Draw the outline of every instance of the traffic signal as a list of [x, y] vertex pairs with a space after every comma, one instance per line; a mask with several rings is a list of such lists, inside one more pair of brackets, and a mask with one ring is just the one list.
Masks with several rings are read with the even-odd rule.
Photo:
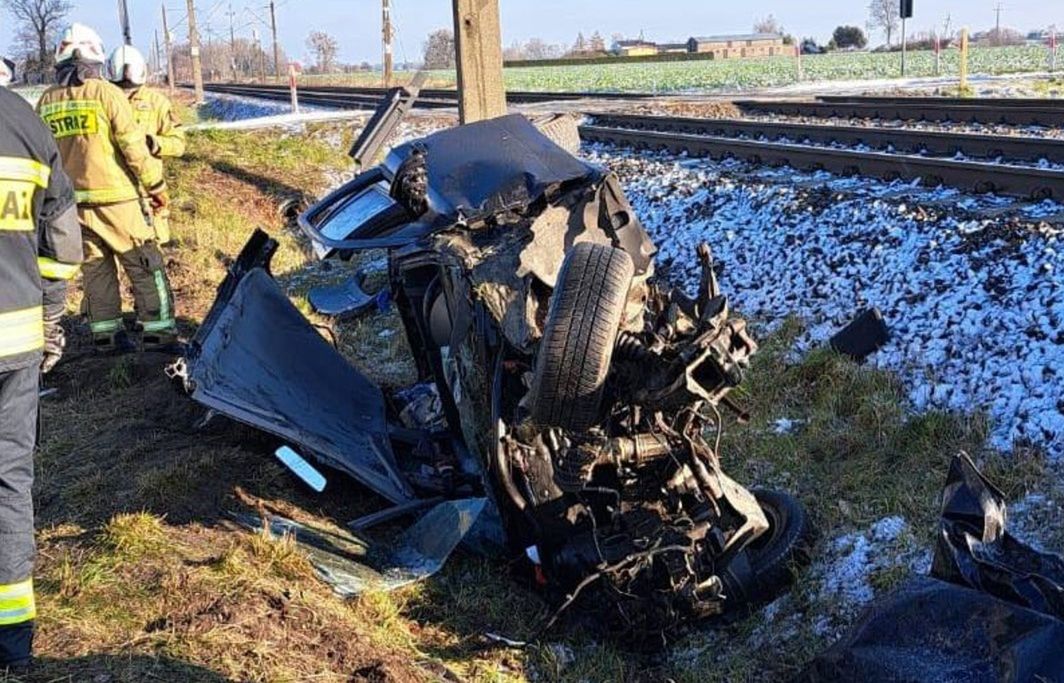
[[900, 0], [900, 17], [904, 19], [908, 19], [913, 17], [913, 0]]

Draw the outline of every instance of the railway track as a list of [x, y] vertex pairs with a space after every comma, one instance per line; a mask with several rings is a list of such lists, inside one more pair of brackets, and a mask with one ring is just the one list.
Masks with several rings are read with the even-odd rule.
[[765, 137], [783, 142], [801, 143], [806, 142], [823, 146], [837, 144], [853, 147], [862, 145], [886, 152], [948, 156], [962, 155], [966, 157], [993, 160], [1000, 158], [1028, 162], [1046, 161], [1064, 164], [1064, 139], [943, 132], [782, 122], [649, 116], [608, 113], [590, 114], [596, 126], [736, 138], [745, 136], [749, 138]]
[[792, 143], [742, 139], [728, 136], [630, 129], [600, 125], [585, 125], [580, 128], [581, 138], [586, 141], [600, 142], [640, 149], [664, 150], [677, 154], [685, 153], [692, 156], [707, 156], [717, 159], [731, 157], [769, 166], [786, 166], [809, 171], [822, 170], [841, 175], [862, 175], [890, 180], [903, 179], [919, 179], [929, 186], [945, 185], [979, 193], [990, 192], [1026, 198], [1064, 200], [1064, 171], [972, 161], [963, 161], [875, 151], [862, 151], [812, 146]]
[[930, 104], [952, 106], [969, 106], [974, 105], [1001, 108], [1025, 107], [1054, 108], [1064, 109], [1064, 98], [971, 98], [949, 97], [919, 96], [858, 96], [836, 95], [834, 96], [819, 96], [815, 98], [819, 101], [832, 104], [846, 103], [904, 104], [909, 105]]
[[[334, 86], [307, 86], [299, 89], [300, 102], [347, 108], [361, 108], [376, 105], [388, 90], [382, 88]], [[576, 100], [590, 98], [636, 100], [649, 98], [655, 96], [650, 94], [509, 91], [506, 98], [510, 103], [526, 104]], [[206, 84], [204, 89], [213, 92], [288, 101], [291, 94], [287, 85]], [[448, 89], [421, 89], [417, 106], [441, 108], [457, 106], [457, 91]]]
[[741, 100], [733, 103], [744, 113], [825, 118], [846, 118], [964, 123], [999, 124], [1018, 126], [1064, 127], [1064, 107], [1033, 100], [1013, 106], [1001, 106], [996, 99], [962, 100], [931, 98], [841, 98], [841, 101]]

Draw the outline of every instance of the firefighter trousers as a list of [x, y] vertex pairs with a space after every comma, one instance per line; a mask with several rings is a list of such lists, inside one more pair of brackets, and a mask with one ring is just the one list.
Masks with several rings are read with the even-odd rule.
[[33, 455], [36, 440], [39, 381], [39, 366], [35, 364], [29, 367], [0, 373], [0, 679], [5, 667], [22, 664], [30, 658], [35, 610], [32, 581], [34, 554], [34, 526], [31, 494], [34, 474]]
[[138, 202], [125, 202], [120, 204], [79, 208], [79, 218], [82, 223], [85, 257], [82, 267], [85, 297], [84, 305], [94, 337], [98, 339], [108, 339], [123, 328], [121, 293], [118, 272], [120, 264], [131, 282], [136, 313], [146, 337], [173, 335], [176, 331], [173, 296], [165, 270], [164, 259], [144, 218]]

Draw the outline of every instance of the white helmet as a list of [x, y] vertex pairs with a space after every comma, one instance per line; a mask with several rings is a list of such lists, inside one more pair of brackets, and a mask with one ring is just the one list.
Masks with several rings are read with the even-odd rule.
[[15, 66], [14, 62], [6, 58], [0, 57], [0, 87], [5, 87], [11, 84], [15, 79]]
[[130, 45], [121, 45], [113, 51], [107, 61], [107, 79], [115, 83], [126, 81], [137, 86], [143, 85], [147, 81], [148, 70], [146, 61], [140, 51]]
[[97, 33], [91, 28], [79, 23], [73, 23], [63, 32], [62, 37], [56, 49], [55, 58], [57, 65], [75, 59], [87, 63], [101, 64], [105, 61], [106, 57], [102, 41]]

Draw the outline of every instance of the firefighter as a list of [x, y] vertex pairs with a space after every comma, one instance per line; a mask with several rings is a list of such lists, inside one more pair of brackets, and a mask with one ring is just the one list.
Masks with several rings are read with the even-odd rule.
[[59, 322], [65, 308], [67, 283], [75, 274], [84, 254], [72, 186], [64, 171], [56, 143], [48, 129], [21, 96], [0, 87], [0, 679], [5, 679], [5, 673], [23, 669], [30, 662], [35, 610], [32, 577], [34, 554], [32, 487], [40, 373], [49, 371], [61, 357], [65, 340]]
[[[150, 154], [146, 141], [135, 122], [131, 106], [122, 91], [101, 77], [106, 56], [101, 40], [93, 29], [75, 23], [66, 29], [56, 51], [57, 84], [46, 91], [38, 102], [38, 112], [50, 127], [63, 157], [64, 167], [74, 185], [85, 250], [84, 277], [84, 304], [96, 348], [101, 351], [130, 351], [136, 347], [124, 329], [117, 265], [124, 269], [132, 284], [135, 309], [145, 348], [171, 349], [177, 341], [173, 299], [163, 260], [150, 224], [152, 212], [159, 212], [169, 204], [160, 161]], [[143, 188], [149, 199], [142, 200], [139, 188]]]
[[[133, 109], [134, 117], [146, 137], [148, 147], [153, 156], [159, 158], [183, 156], [186, 148], [185, 134], [180, 122], [174, 114], [170, 100], [159, 91], [146, 87], [148, 68], [143, 55], [135, 47], [123, 45], [112, 51], [107, 63], [108, 79], [126, 93]], [[153, 224], [156, 240], [161, 245], [168, 245], [171, 241], [168, 207], [155, 214]]]

